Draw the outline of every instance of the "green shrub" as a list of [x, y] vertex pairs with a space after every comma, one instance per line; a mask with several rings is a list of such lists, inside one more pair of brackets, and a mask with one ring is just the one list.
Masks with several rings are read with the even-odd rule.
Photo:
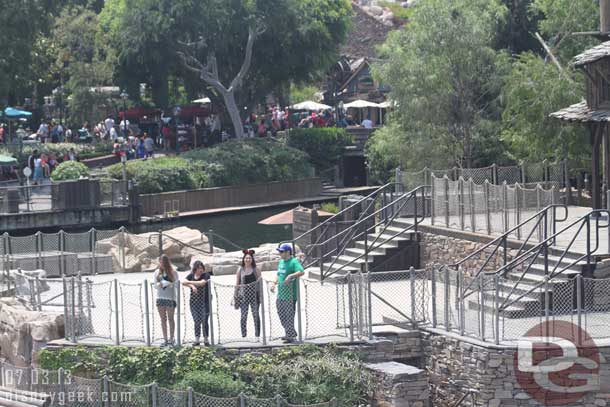
[[[188, 162], [180, 158], [174, 157], [162, 157], [158, 158], [145, 160], [134, 160], [126, 162], [126, 175], [128, 180], [133, 180], [138, 184], [140, 193], [154, 193], [193, 189], [197, 187], [195, 180], [192, 173], [192, 169]], [[118, 163], [107, 168], [109, 175], [115, 179], [122, 179], [123, 163]]]
[[394, 15], [395, 19], [399, 20], [401, 22], [405, 22], [410, 19], [413, 12], [413, 7], [407, 8], [403, 7], [398, 1], [398, 3], [386, 1], [382, 1], [378, 4], [382, 7], [386, 7], [390, 9]]
[[335, 214], [339, 212], [339, 208], [335, 203], [329, 202], [325, 202], [324, 204], [323, 202], [320, 209], [323, 211]]
[[210, 396], [217, 397], [235, 397], [246, 390], [246, 384], [238, 379], [234, 379], [229, 373], [200, 371], [188, 372], [184, 377], [175, 387], [182, 390], [191, 387], [196, 392]]
[[57, 168], [52, 172], [51, 177], [51, 181], [57, 181], [76, 180], [82, 177], [89, 177], [89, 168], [82, 163], [75, 161], [65, 161], [57, 166]]
[[312, 128], [310, 129], [295, 129], [290, 131], [287, 138], [287, 142], [288, 146], [304, 151], [309, 155], [311, 162], [318, 171], [323, 171], [335, 166], [343, 154], [344, 147], [351, 144], [351, 138], [348, 134], [345, 129], [337, 128]]
[[212, 147], [193, 150], [182, 154], [183, 158], [191, 161], [195, 175], [200, 187], [210, 187], [293, 180], [308, 177], [312, 172], [312, 168], [309, 162], [309, 157], [302, 151], [289, 147], [270, 139], [246, 139], [244, 140], [231, 140]]

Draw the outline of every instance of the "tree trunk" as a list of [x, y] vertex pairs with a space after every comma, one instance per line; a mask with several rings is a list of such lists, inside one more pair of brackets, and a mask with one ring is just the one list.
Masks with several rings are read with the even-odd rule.
[[234, 91], [227, 91], [222, 93], [226, 108], [228, 112], [235, 131], [235, 137], [239, 139], [246, 137], [243, 130], [243, 124], [240, 116], [240, 112], [238, 106], [236, 102]]

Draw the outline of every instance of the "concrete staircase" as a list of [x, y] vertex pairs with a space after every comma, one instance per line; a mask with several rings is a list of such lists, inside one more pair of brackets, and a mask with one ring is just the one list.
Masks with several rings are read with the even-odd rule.
[[[396, 218], [384, 231], [382, 226], [377, 227], [376, 232], [367, 234], [369, 248], [368, 259], [368, 271], [382, 271], [402, 269], [408, 269], [409, 265], [404, 264], [406, 259], [413, 256], [413, 251], [418, 252], [417, 235], [413, 229], [408, 230], [412, 225], [412, 219], [406, 218]], [[352, 242], [341, 255], [327, 259], [322, 265], [325, 276], [332, 272], [331, 278], [341, 278], [348, 274], [366, 270], [364, 252], [365, 254], [365, 242], [363, 238]], [[307, 269], [309, 277], [315, 279], [321, 279], [320, 266], [314, 266]], [[369, 246], [378, 238], [373, 249]], [[411, 246], [412, 251], [408, 250]]]
[[[545, 276], [544, 257], [539, 255], [521, 281], [515, 286], [521, 277], [523, 269], [511, 271], [506, 274], [506, 279], [501, 279], [499, 283], [499, 300], [500, 306], [508, 297], [510, 302], [525, 295], [505, 309], [501, 314], [506, 318], [520, 318], [542, 316], [545, 312], [545, 287], [536, 285], [544, 282]], [[556, 313], [571, 311], [575, 307], [573, 303], [575, 284], [572, 280], [578, 275], [586, 271], [586, 260], [581, 260], [570, 266], [580, 255], [569, 253], [561, 260], [562, 251], [555, 249], [551, 249], [548, 256], [549, 268], [549, 274], [559, 262], [556, 272], [569, 267], [558, 276], [553, 278], [549, 282], [549, 305], [552, 315], [554, 310]], [[484, 307], [486, 311], [493, 312], [495, 291], [490, 285], [483, 296]], [[472, 294], [469, 303], [469, 307], [476, 310], [480, 310], [480, 302], [478, 288], [476, 294]], [[530, 263], [526, 261], [523, 267]]]

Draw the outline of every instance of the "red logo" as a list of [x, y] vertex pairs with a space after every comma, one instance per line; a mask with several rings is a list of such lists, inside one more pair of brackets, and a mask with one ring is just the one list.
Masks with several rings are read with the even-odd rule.
[[546, 406], [557, 406], [574, 404], [582, 398], [587, 392], [600, 391], [600, 358], [599, 351], [593, 340], [586, 332], [576, 325], [566, 321], [550, 321], [546, 323], [541, 323], [529, 330], [518, 342], [518, 346], [514, 361], [514, 367], [518, 383], [524, 391], [530, 395], [533, 399]]

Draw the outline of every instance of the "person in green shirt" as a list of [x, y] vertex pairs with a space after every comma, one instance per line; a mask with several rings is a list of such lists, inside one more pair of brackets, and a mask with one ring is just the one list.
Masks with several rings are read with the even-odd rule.
[[276, 281], [272, 287], [272, 291], [277, 284], [277, 294], [276, 307], [280, 321], [285, 331], [285, 336], [281, 339], [286, 343], [294, 342], [297, 335], [294, 325], [294, 320], [297, 300], [298, 278], [304, 275], [304, 269], [298, 260], [293, 255], [293, 247], [289, 244], [285, 243], [280, 245], [277, 249], [282, 259], [279, 261]]

